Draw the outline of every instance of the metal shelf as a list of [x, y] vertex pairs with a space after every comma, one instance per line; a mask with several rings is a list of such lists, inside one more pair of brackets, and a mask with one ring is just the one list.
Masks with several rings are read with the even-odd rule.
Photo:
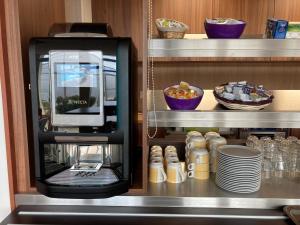
[[184, 183], [180, 184], [172, 184], [167, 182], [158, 184], [152, 183], [148, 183], [148, 191], [151, 196], [184, 197], [196, 197], [219, 198], [223, 197], [230, 198], [243, 198], [247, 201], [248, 198], [257, 199], [274, 199], [278, 198], [300, 200], [299, 177], [289, 177], [280, 178], [274, 177], [267, 179], [262, 179], [261, 188], [256, 192], [248, 194], [243, 194], [235, 193], [224, 190], [216, 185], [215, 180], [215, 174], [211, 173], [209, 179], [207, 180], [187, 179]]
[[201, 180], [189, 179], [185, 182], [181, 184], [173, 184], [165, 182], [160, 184], [149, 183], [147, 192], [139, 196], [128, 195], [126, 194], [105, 199], [93, 199], [89, 200], [83, 199], [65, 199], [51, 198], [38, 194], [18, 194], [15, 196], [17, 206], [22, 205], [44, 205], [83, 206], [107, 206], [146, 207], [187, 207], [214, 208], [261, 209], [278, 209], [285, 205], [300, 205], [300, 197], [299, 178], [274, 178], [263, 180], [259, 191], [251, 194], [239, 194], [226, 191], [215, 185], [214, 178], [212, 174], [209, 180]]
[[300, 39], [286, 39], [282, 40], [268, 39], [174, 39], [170, 40], [166, 39], [150, 39], [149, 56], [154, 57], [300, 57]]
[[[157, 123], [159, 127], [216, 127], [239, 128], [300, 128], [300, 91], [296, 90], [278, 90], [274, 91], [274, 100], [272, 104], [263, 110], [257, 111], [228, 110], [219, 105], [214, 98], [212, 90], [206, 90], [202, 101], [196, 110], [184, 111], [178, 111], [170, 110], [166, 104], [162, 90], [158, 91], [155, 91]], [[148, 92], [149, 125], [152, 127], [155, 126], [154, 117], [154, 112], [152, 106], [152, 93]]]

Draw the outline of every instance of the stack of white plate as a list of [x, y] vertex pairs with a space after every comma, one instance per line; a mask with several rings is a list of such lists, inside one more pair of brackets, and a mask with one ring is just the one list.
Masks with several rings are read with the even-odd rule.
[[258, 191], [260, 189], [261, 181], [261, 171], [262, 157], [262, 153], [256, 150], [252, 149], [248, 147], [236, 145], [226, 145], [218, 148], [217, 160], [216, 183], [218, 186], [228, 191], [239, 193], [250, 193]]

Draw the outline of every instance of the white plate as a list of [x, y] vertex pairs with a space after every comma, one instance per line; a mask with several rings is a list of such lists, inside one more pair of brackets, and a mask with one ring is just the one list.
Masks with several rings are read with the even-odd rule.
[[227, 190], [245, 190], [254, 191], [260, 189], [260, 184], [259, 186], [251, 187], [236, 187], [238, 186], [234, 187], [231, 187], [225, 186], [216, 182], [216, 183], [218, 186], [223, 188]]
[[252, 182], [242, 181], [228, 181], [226, 182], [222, 180], [220, 180], [217, 178], [216, 177], [216, 182], [217, 182], [222, 185], [228, 187], [256, 187], [261, 185], [261, 182], [259, 181]]
[[254, 159], [250, 160], [246, 159], [248, 160], [242, 159], [238, 159], [226, 158], [222, 156], [218, 156], [217, 159], [218, 162], [223, 162], [238, 163], [253, 164], [257, 163], [261, 163], [263, 160], [263, 158], [261, 157]]
[[261, 186], [261, 182], [253, 183], [255, 184], [250, 184], [239, 182], [235, 183], [233, 182], [229, 183], [225, 183], [216, 179], [216, 181], [214, 181], [223, 187], [228, 188], [256, 188]]
[[[262, 153], [259, 155], [251, 157], [242, 157], [234, 156], [230, 156], [226, 154], [222, 154], [224, 153], [218, 151], [216, 156], [219, 157], [221, 157], [231, 159], [239, 160], [243, 161], [250, 160], [255, 160], [262, 157]], [[249, 151], [252, 152], [252, 151], [253, 150]]]
[[226, 167], [219, 165], [218, 164], [216, 171], [234, 173], [260, 173], [262, 171], [261, 168], [245, 167], [236, 168], [232, 167]]
[[259, 157], [263, 154], [260, 151], [252, 149], [248, 147], [239, 145], [225, 145], [218, 148], [218, 152], [223, 155], [225, 155], [229, 157], [249, 159]]
[[216, 164], [218, 165], [217, 166], [224, 168], [228, 167], [233, 168], [239, 169], [240, 168], [246, 167], [255, 169], [257, 168], [261, 168], [262, 166], [262, 164], [256, 164], [258, 165], [252, 164], [253, 165], [249, 164], [241, 164], [239, 163], [235, 164], [220, 162]]
[[[257, 152], [254, 153], [252, 157], [246, 156], [245, 157], [235, 156], [229, 155], [219, 151], [219, 149], [222, 147], [219, 147], [217, 152], [217, 156], [221, 156], [225, 158], [231, 159], [242, 160], [254, 160], [258, 158], [262, 157], [263, 154], [262, 153], [258, 151], [261, 154], [257, 155]], [[246, 152], [250, 154], [255, 150], [250, 150], [248, 151]], [[248, 148], [250, 147], [243, 146], [242, 147]], [[243, 151], [245, 150], [241, 150], [239, 151]], [[226, 146], [228, 146], [227, 144]]]
[[250, 184], [253, 183], [261, 182], [261, 178], [260, 177], [250, 178], [246, 178], [234, 177], [236, 178], [228, 177], [220, 176], [216, 176], [216, 179], [225, 183], [232, 182], [245, 182]]
[[261, 188], [251, 189], [228, 189], [218, 186], [221, 188], [225, 190], [226, 191], [232, 192], [235, 193], [244, 194], [248, 194], [256, 192]]
[[247, 185], [239, 184], [231, 185], [225, 184], [218, 182], [216, 182], [217, 185], [227, 189], [255, 189], [260, 187], [261, 186], [260, 184], [254, 185]]
[[251, 176], [236, 174], [227, 174], [220, 173], [216, 174], [216, 177], [221, 178], [219, 179], [230, 180], [236, 180], [240, 179], [245, 180], [252, 180], [250, 181], [256, 180], [260, 180], [261, 178], [261, 176], [259, 175], [249, 175]]

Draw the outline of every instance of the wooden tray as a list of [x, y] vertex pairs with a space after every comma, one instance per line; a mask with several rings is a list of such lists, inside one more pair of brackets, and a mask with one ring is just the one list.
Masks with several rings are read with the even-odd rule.
[[295, 205], [293, 206], [286, 206], [284, 207], [284, 211], [287, 215], [296, 225], [300, 225], [300, 206], [295, 206]]

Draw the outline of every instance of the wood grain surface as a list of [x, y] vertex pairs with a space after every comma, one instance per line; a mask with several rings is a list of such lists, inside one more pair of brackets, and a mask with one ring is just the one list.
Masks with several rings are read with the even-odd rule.
[[236, 81], [247, 80], [247, 81], [259, 84], [264, 84], [268, 89], [281, 90], [287, 90], [300, 89], [300, 67], [298, 62], [177, 62], [176, 64], [171, 62], [157, 62], [155, 65], [155, 77], [156, 89], [162, 89], [174, 84], [177, 84], [181, 81], [185, 81], [205, 89], [212, 89], [216, 86], [229, 81]]
[[214, 4], [213, 5], [213, 17], [217, 17], [241, 19], [247, 22], [244, 34], [263, 34], [265, 31], [266, 22], [267, 18], [273, 17], [275, 5], [274, 4], [274, 0], [213, 0]]
[[121, 36], [132, 37], [133, 41], [138, 49], [138, 57], [141, 62], [142, 58], [142, 45], [143, 37], [143, 17], [142, 0], [100, 0], [92, 0], [92, 4], [93, 22], [105, 22], [111, 25], [114, 36]]
[[27, 126], [26, 109], [23, 72], [21, 53], [21, 47], [19, 25], [18, 0], [3, 0], [1, 10], [2, 42], [4, 51], [5, 69], [4, 80], [7, 104], [7, 114], [9, 122], [9, 135], [12, 135], [11, 143], [8, 155], [12, 157], [13, 163], [15, 165], [13, 174], [10, 170], [9, 175], [15, 177], [15, 186], [14, 191], [19, 192], [26, 192], [30, 186], [28, 151]]
[[[30, 91], [28, 90], [28, 86], [30, 82], [29, 65], [29, 60], [28, 56], [29, 48], [29, 40], [33, 37], [43, 37], [48, 36], [49, 29], [54, 23], [65, 22], [65, 10], [64, 1], [60, 0], [18, 0], [19, 8], [20, 25], [18, 27], [20, 31], [21, 43], [22, 54], [23, 68], [23, 74], [22, 78], [24, 83], [22, 88], [25, 90], [25, 100], [26, 108], [24, 107], [21, 112], [26, 112], [28, 135], [28, 140], [25, 146], [29, 146], [29, 155], [27, 152], [26, 156], [30, 158], [27, 160], [30, 165], [30, 183], [25, 186], [22, 182], [18, 184], [19, 190], [28, 191], [30, 187], [34, 186], [34, 160], [32, 128], [31, 105], [31, 100]], [[21, 151], [17, 151], [15, 155], [20, 155], [25, 154]], [[29, 179], [29, 175], [26, 175], [27, 179]]]
[[280, 19], [285, 19], [290, 21], [299, 22], [300, 20], [300, 13], [299, 9], [300, 5], [300, 1], [298, 0], [275, 0], [275, 8], [274, 17]]
[[15, 168], [14, 145], [13, 125], [12, 118], [12, 110], [10, 90], [10, 80], [8, 74], [9, 74], [8, 59], [7, 46], [6, 29], [5, 20], [4, 1], [1, 1], [0, 4], [0, 80], [2, 99], [3, 109], [4, 123], [5, 141], [7, 160], [7, 168], [9, 183], [9, 191], [11, 207], [13, 210], [15, 207], [14, 195], [17, 181], [16, 179]]

